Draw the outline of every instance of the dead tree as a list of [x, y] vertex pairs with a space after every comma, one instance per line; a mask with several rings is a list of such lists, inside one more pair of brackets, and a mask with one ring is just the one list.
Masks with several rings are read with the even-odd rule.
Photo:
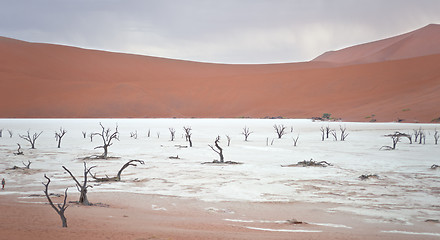
[[230, 145], [231, 139], [229, 135], [226, 135], [227, 141], [227, 145], [229, 148]]
[[244, 135], [245, 138], [244, 141], [248, 141], [248, 138], [251, 133], [254, 133], [250, 131], [248, 127], [245, 126], [243, 129], [242, 133], [240, 134]]
[[215, 149], [212, 145], [208, 145], [212, 150], [218, 154], [219, 154], [220, 159], [219, 161], [215, 160], [214, 161], [214, 162], [218, 161], [216, 162], [223, 163], [224, 161], [223, 150], [219, 145], [220, 140], [220, 136], [218, 136], [215, 141], [215, 147], [218, 149]]
[[191, 136], [192, 135], [191, 130], [192, 130], [191, 127], [183, 127], [185, 132], [185, 137], [186, 141], [190, 142], [189, 143], [189, 146], [192, 147], [192, 143]]
[[32, 162], [31, 162], [29, 159], [27, 164], [26, 165], [23, 161], [22, 163], [25, 167], [25, 169], [30, 169], [30, 166]]
[[439, 138], [440, 137], [439, 133], [435, 128], [434, 137], [435, 143], [437, 146]]
[[86, 132], [82, 131], [83, 138], [86, 138]]
[[147, 133], [147, 137], [149, 138], [151, 133], [150, 128]]
[[295, 146], [296, 148], [297, 144], [299, 137], [299, 133], [296, 138], [292, 138], [294, 143], [294, 148]]
[[138, 138], [138, 134], [136, 129], [135, 132], [130, 132], [130, 137], [136, 139]]
[[24, 154], [22, 150], [21, 152], [21, 145], [17, 143], [18, 147], [17, 152], [13, 154], [16, 155], [23, 155]]
[[13, 135], [13, 131], [8, 129], [7, 131], [8, 131], [10, 137], [11, 139]]
[[174, 141], [175, 136], [175, 132], [176, 132], [174, 128], [169, 128], [169, 129], [171, 136], [171, 141]]
[[34, 133], [31, 137], [30, 132], [28, 129], [27, 134], [28, 135], [19, 135], [20, 137], [21, 138], [27, 141], [31, 144], [31, 148], [34, 149], [35, 149], [35, 143], [38, 138], [42, 133], [44, 131], [42, 131], [39, 133]]
[[95, 135], [100, 136], [103, 142], [103, 145], [95, 147], [94, 149], [102, 148], [104, 151], [102, 155], [98, 158], [106, 159], [108, 155], [108, 147], [109, 147], [113, 144], [112, 141], [113, 140], [115, 139], [119, 141], [119, 135], [118, 128], [117, 124], [114, 132], [111, 132], [110, 128], [105, 129], [105, 127], [100, 123], [99, 123], [102, 129], [103, 130], [99, 133], [93, 133], [91, 137], [91, 138]]
[[279, 139], [281, 139], [283, 135], [288, 134], [285, 132], [286, 128], [284, 125], [276, 125], [276, 124], [273, 126], [276, 132]]
[[403, 137], [405, 137], [409, 139], [411, 136], [409, 134], [401, 133], [397, 131], [393, 134], [388, 134], [383, 136], [387, 137], [391, 137], [392, 138], [393, 144], [392, 146], [383, 146], [379, 149], [391, 150], [395, 150], [396, 148], [397, 143], [400, 142], [400, 138]]
[[45, 187], [44, 192], [47, 199], [50, 205], [57, 213], [60, 217], [62, 222], [62, 227], [65, 228], [63, 227], [67, 228], [67, 220], [65, 216], [65, 211], [67, 208], [68, 207], [67, 202], [67, 193], [68, 189], [67, 187], [64, 193], [64, 197], [63, 204], [57, 204], [57, 206], [55, 206], [55, 205], [51, 199], [48, 190], [49, 185], [51, 181], [49, 177], [46, 176], [46, 174], [43, 176], [47, 179], [47, 183], [42, 183]]
[[325, 131], [327, 131], [323, 128], [325, 127], [320, 127], [321, 135], [321, 140], [324, 141], [325, 135]]
[[90, 171], [90, 176], [94, 179], [99, 182], [117, 181], [121, 181], [121, 175], [122, 173], [127, 167], [132, 166], [138, 166], [133, 162], [137, 162], [141, 164], [145, 164], [145, 162], [141, 160], [130, 160], [122, 166], [115, 177], [110, 177], [106, 175], [106, 177], [102, 178], [96, 177], [96, 174], [92, 174]]
[[87, 185], [88, 178], [87, 177], [92, 169], [97, 166], [93, 166], [87, 169], [86, 162], [84, 162], [84, 179], [82, 184], [78, 181], [74, 175], [64, 166], [62, 166], [63, 169], [69, 173], [69, 174], [75, 182], [76, 184], [77, 189], [80, 193], [80, 197], [78, 203], [83, 205], [87, 205], [87, 206], [91, 205], [89, 201], [88, 202], [87, 194], [88, 190], [87, 189], [93, 186]]
[[160, 132], [157, 132], [157, 137], [159, 140], [160, 136]]
[[337, 141], [337, 135], [336, 130], [331, 130], [330, 132], [333, 137], [334, 137], [334, 141]]
[[67, 132], [66, 130], [61, 127], [59, 131], [60, 132], [55, 132], [55, 138], [58, 143], [57, 147], [60, 148], [62, 138]]
[[329, 126], [329, 124], [326, 128], [325, 126], [326, 137], [328, 140], [329, 136], [329, 135], [332, 131]]
[[3, 129], [0, 129], [0, 137], [2, 137]]
[[343, 128], [340, 124], [341, 135], [340, 136], [340, 141], [345, 141], [346, 137], [350, 134], [346, 133], [346, 129], [345, 125]]

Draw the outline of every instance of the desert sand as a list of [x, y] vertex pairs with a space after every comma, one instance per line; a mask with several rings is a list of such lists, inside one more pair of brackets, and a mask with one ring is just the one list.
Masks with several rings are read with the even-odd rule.
[[327, 53], [309, 62], [276, 64], [240, 65], [203, 63], [83, 49], [58, 45], [26, 42], [2, 37], [0, 41], [0, 78], [2, 82], [2, 93], [0, 97], [0, 118], [51, 118], [144, 117], [150, 118], [165, 117], [205, 118], [240, 117], [262, 118], [267, 117], [302, 118], [320, 117], [324, 113], [331, 113], [333, 117], [349, 121], [368, 121], [373, 114], [378, 121], [430, 122], [440, 116], [438, 93], [440, 89], [440, 62], [439, 25], [429, 25], [421, 29], [395, 37]]

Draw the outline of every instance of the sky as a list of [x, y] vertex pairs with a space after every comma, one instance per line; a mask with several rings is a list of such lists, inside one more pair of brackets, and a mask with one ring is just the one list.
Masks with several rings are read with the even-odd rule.
[[0, 0], [0, 36], [14, 38], [26, 41], [60, 44], [84, 48], [204, 62], [238, 64], [273, 63], [309, 61], [325, 52], [390, 37], [414, 30], [432, 23], [440, 24], [440, 0], [434, 0], [199, 0], [31, 0]]

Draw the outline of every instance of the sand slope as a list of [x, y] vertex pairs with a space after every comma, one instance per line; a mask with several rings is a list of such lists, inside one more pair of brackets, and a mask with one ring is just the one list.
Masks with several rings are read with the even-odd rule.
[[[325, 54], [311, 62], [257, 65], [236, 65], [201, 63], [83, 49], [57, 45], [24, 42], [7, 38], [0, 38], [0, 77], [2, 84], [2, 93], [0, 97], [0, 117], [152, 117], [252, 117], [281, 116], [291, 118], [310, 118], [327, 112], [348, 121], [367, 121], [373, 113], [378, 121], [393, 121], [397, 120], [429, 122], [440, 115], [438, 95], [440, 78], [440, 49], [439, 40], [440, 28], [436, 25], [430, 25], [422, 29], [397, 37], [385, 43], [380, 41], [368, 46], [368, 50], [376, 49], [374, 56], [368, 56], [374, 63], [352, 64], [343, 67], [339, 62], [352, 61], [365, 57], [366, 44], [342, 50], [340, 54]], [[431, 51], [429, 46], [435, 46], [439, 49]], [[352, 59], [346, 56], [357, 56]]]

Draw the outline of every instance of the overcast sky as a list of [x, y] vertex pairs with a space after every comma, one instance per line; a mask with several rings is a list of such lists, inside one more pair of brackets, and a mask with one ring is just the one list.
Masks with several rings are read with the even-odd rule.
[[0, 0], [0, 35], [27, 41], [53, 43], [95, 49], [205, 62], [226, 63], [270, 63], [308, 61], [327, 51], [393, 36], [417, 29], [431, 23], [440, 23], [440, 0], [204, 0], [37, 0]]

